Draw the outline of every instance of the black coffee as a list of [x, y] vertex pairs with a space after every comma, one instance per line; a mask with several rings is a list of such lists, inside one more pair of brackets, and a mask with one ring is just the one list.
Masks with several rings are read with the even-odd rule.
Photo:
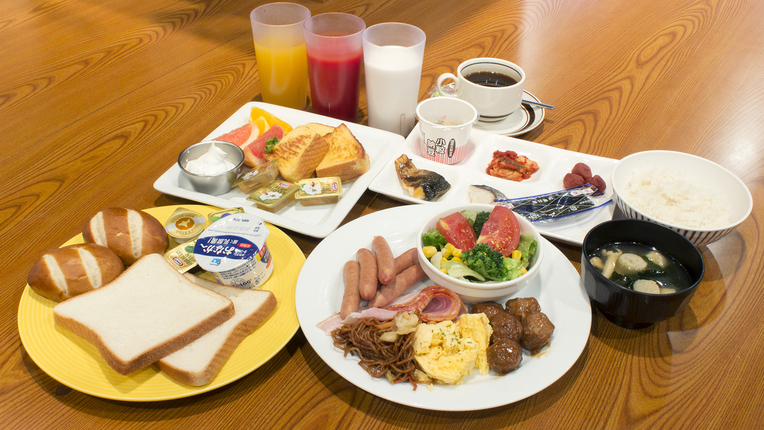
[[490, 87], [505, 87], [514, 85], [519, 82], [513, 77], [496, 72], [478, 71], [469, 74], [465, 76], [467, 80], [478, 85]]

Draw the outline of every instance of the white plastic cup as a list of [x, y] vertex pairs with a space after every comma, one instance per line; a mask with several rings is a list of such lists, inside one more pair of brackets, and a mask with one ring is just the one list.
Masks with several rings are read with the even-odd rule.
[[308, 79], [307, 60], [303, 28], [303, 22], [311, 16], [310, 10], [304, 6], [292, 3], [269, 3], [256, 8], [251, 12], [250, 16], [263, 101], [269, 103], [297, 109], [305, 109], [307, 102]]
[[361, 65], [363, 61], [363, 50], [362, 35], [367, 26], [361, 17], [345, 13], [324, 13], [309, 18], [303, 23], [307, 53], [312, 109], [314, 113], [352, 122], [357, 122], [360, 87]]
[[457, 98], [435, 97], [423, 101], [416, 107], [416, 113], [419, 120], [420, 139], [419, 144], [420, 155], [424, 158], [446, 164], [454, 164], [463, 160], [467, 154], [469, 139], [473, 125], [477, 120], [478, 114], [475, 108], [467, 102]]
[[419, 92], [426, 35], [420, 28], [404, 23], [382, 23], [367, 28], [363, 35], [363, 44], [368, 117], [368, 126], [408, 136], [415, 124], [415, 113]]
[[[461, 63], [457, 69], [456, 75], [449, 73], [442, 74], [437, 81], [437, 88], [441, 95], [449, 97], [457, 97], [470, 103], [477, 109], [481, 122], [497, 122], [504, 119], [521, 107], [525, 77], [524, 71], [517, 65], [506, 60], [494, 58], [474, 58]], [[469, 75], [479, 72], [492, 73], [507, 76], [515, 80], [516, 84], [505, 86], [493, 86], [477, 84], [469, 80]], [[447, 78], [454, 81], [455, 89], [453, 93], [445, 89], [443, 83]]]

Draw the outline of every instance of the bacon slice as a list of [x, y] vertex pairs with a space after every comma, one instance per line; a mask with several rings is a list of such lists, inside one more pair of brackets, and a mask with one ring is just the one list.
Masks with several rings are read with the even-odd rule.
[[460, 315], [467, 312], [466, 307], [458, 295], [449, 289], [439, 286], [430, 286], [418, 292], [402, 296], [390, 305], [380, 308], [365, 308], [350, 314], [343, 320], [338, 313], [331, 316], [317, 325], [321, 329], [328, 334], [335, 329], [345, 324], [353, 323], [364, 318], [375, 318], [380, 321], [390, 320], [400, 313], [405, 311], [418, 313], [421, 321], [429, 323], [435, 323], [455, 319]]

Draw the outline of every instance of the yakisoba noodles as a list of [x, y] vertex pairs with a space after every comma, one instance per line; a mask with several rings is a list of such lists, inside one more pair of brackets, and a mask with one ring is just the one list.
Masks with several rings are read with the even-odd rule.
[[345, 324], [331, 332], [334, 346], [344, 351], [345, 355], [358, 355], [361, 367], [374, 377], [385, 377], [393, 383], [410, 381], [416, 390], [417, 386], [414, 373], [417, 369], [412, 345], [414, 338], [414, 333], [396, 336], [395, 341], [389, 342], [381, 339], [382, 335], [395, 329], [392, 321], [381, 322], [374, 318], [366, 318], [351, 323]]

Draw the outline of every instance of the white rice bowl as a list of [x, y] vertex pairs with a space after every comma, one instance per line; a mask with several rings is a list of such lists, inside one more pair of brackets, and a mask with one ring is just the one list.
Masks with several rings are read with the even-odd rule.
[[726, 169], [706, 159], [682, 152], [666, 151], [647, 151], [630, 155], [622, 159], [614, 168], [611, 181], [617, 206], [627, 217], [646, 220], [669, 227], [688, 238], [696, 246], [706, 245], [720, 239], [728, 234], [750, 215], [752, 208], [752, 198], [749, 190], [742, 181]]

